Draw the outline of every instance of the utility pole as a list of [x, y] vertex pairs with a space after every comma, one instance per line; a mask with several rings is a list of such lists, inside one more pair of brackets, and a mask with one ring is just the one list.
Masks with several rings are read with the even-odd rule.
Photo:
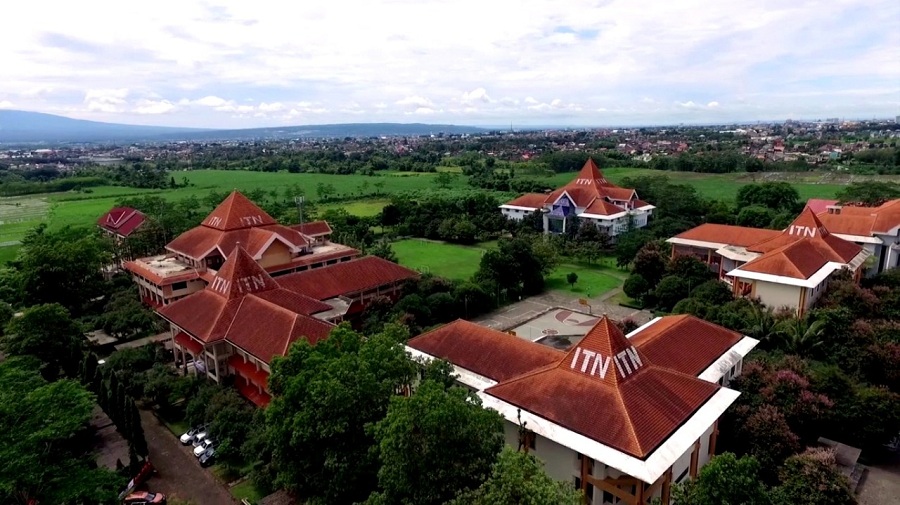
[[298, 207], [299, 219], [299, 223], [302, 228], [303, 222], [303, 210], [304, 196], [298, 196], [294, 198], [294, 200]]

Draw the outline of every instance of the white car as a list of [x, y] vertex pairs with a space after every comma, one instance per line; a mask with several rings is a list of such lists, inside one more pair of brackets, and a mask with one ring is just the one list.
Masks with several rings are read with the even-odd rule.
[[194, 437], [191, 444], [195, 447], [199, 446], [208, 435], [208, 430], [205, 428], [200, 431], [194, 435]]
[[205, 438], [200, 444], [193, 449], [194, 456], [199, 458], [201, 456], [209, 449], [213, 447], [214, 441], [210, 438]]
[[185, 433], [180, 436], [179, 440], [183, 445], [187, 445], [192, 444], [196, 436], [200, 433], [205, 431], [206, 427], [204, 424], [200, 426], [196, 426], [192, 428]]

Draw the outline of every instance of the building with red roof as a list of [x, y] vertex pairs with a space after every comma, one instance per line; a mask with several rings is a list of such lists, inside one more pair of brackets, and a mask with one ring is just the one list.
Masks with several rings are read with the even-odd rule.
[[841, 205], [836, 201], [822, 201], [810, 200], [806, 206], [813, 209], [818, 219], [836, 236], [864, 247], [874, 258], [866, 272], [869, 276], [886, 270], [900, 267], [900, 198], [884, 202], [878, 206]]
[[718, 274], [720, 279], [732, 286], [734, 294], [757, 298], [763, 303], [774, 308], [787, 308], [803, 315], [824, 292], [830, 278], [837, 270], [848, 269], [857, 279], [862, 275], [866, 261], [872, 253], [860, 245], [830, 232], [811, 208], [807, 207], [788, 227], [781, 231], [713, 224], [700, 225], [667, 240], [672, 246], [672, 256], [689, 255], [704, 261]]
[[[157, 313], [170, 323], [173, 349], [178, 363], [192, 363], [195, 371], [217, 382], [232, 375], [240, 392], [261, 407], [268, 403], [268, 377], [272, 358], [286, 354], [291, 343], [303, 339], [314, 344], [327, 336], [336, 323], [348, 316], [351, 308], [362, 308], [374, 296], [396, 297], [403, 282], [417, 276], [415, 272], [379, 258], [368, 257], [277, 278], [273, 278], [242, 245], [238, 244], [232, 249], [219, 270], [214, 273], [205, 288], [158, 308]], [[325, 290], [320, 285], [321, 277], [308, 277], [328, 271], [330, 280]]]
[[595, 224], [601, 232], [613, 237], [632, 228], [638, 228], [646, 226], [650, 215], [655, 207], [639, 199], [635, 190], [616, 186], [606, 179], [594, 161], [589, 158], [575, 179], [566, 185], [548, 194], [531, 193], [523, 195], [500, 206], [501, 212], [509, 219], [520, 220], [535, 212], [543, 212], [544, 233], [565, 233], [567, 228], [572, 225], [576, 217], [578, 222], [589, 222]]
[[235, 190], [205, 218], [201, 225], [184, 232], [166, 245], [167, 253], [126, 262], [123, 266], [131, 273], [139, 287], [142, 299], [149, 305], [162, 306], [203, 289], [214, 276], [226, 258], [239, 243], [270, 275], [277, 276], [352, 260], [360, 255], [358, 250], [330, 241], [331, 229], [327, 223], [320, 221], [290, 227], [279, 224], [269, 215], [239, 192]]
[[128, 207], [116, 207], [99, 217], [97, 221], [98, 227], [111, 238], [115, 244], [116, 252], [116, 264], [114, 268], [120, 267], [124, 262], [133, 258], [133, 255], [127, 243], [127, 239], [135, 233], [146, 221], [146, 216], [138, 210]]
[[668, 504], [670, 484], [695, 476], [715, 451], [718, 419], [740, 394], [725, 387], [729, 379], [740, 373], [744, 356], [757, 345], [758, 341], [688, 315], [657, 318], [626, 336], [604, 315], [578, 343], [564, 352], [516, 336], [460, 320], [415, 337], [407, 343], [407, 350], [417, 360], [445, 359], [453, 365], [458, 382], [476, 391], [485, 408], [494, 409], [505, 418], [506, 442], [515, 447], [523, 446], [544, 461], [547, 472], [556, 479], [572, 482], [586, 492], [590, 503], [648, 503], [655, 497]]

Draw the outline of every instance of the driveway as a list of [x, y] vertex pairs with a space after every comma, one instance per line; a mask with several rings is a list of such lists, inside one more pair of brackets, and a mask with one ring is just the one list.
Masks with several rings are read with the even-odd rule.
[[170, 498], [176, 498], [194, 505], [234, 505], [238, 503], [221, 483], [206, 469], [202, 468], [197, 460], [189, 451], [189, 447], [182, 446], [172, 433], [149, 411], [140, 410], [141, 419], [150, 454], [149, 458], [159, 473], [146, 483], [150, 490], [163, 492]]

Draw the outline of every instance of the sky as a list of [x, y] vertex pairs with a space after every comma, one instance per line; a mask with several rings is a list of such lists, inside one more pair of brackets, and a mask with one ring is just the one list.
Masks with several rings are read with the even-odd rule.
[[476, 125], [549, 126], [638, 125], [830, 118], [892, 118], [900, 114], [900, 0], [651, 0], [514, 0], [333, 0], [311, 1], [29, 0], [6, 2], [0, 34], [0, 108], [45, 112], [83, 119], [137, 124], [221, 128], [360, 122], [413, 122]]

